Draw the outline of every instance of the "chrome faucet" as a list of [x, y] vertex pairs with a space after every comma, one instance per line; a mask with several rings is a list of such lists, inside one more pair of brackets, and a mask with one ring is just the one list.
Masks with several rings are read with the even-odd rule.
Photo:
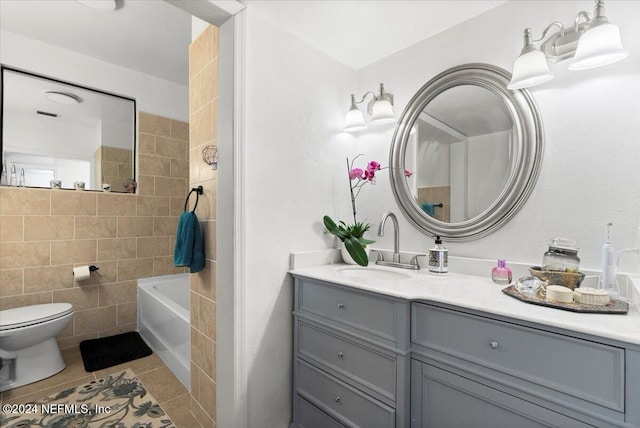
[[391, 212], [387, 211], [382, 216], [377, 235], [383, 238], [384, 234], [384, 229], [386, 222], [387, 218], [391, 218], [394, 228], [394, 242], [393, 263], [400, 263], [399, 242], [399, 226], [396, 215]]
[[378, 236], [384, 236], [384, 229], [387, 219], [391, 218], [394, 228], [394, 247], [392, 261], [385, 261], [382, 252], [378, 250], [374, 250], [377, 254], [376, 264], [385, 266], [389, 266], [415, 270], [420, 269], [417, 260], [418, 257], [426, 255], [420, 254], [416, 255], [412, 258], [410, 263], [400, 263], [399, 236], [399, 226], [397, 218], [391, 211], [387, 211], [382, 216], [378, 231]]

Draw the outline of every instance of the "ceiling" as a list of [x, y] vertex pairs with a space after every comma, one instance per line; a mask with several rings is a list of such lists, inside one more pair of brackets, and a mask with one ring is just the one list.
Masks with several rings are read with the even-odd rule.
[[[467, 137], [473, 137], [507, 131], [514, 127], [510, 113], [501, 99], [491, 91], [476, 85], [460, 85], [446, 90], [430, 101], [423, 113], [450, 129]], [[459, 107], [465, 105], [464, 109]]]
[[[0, 0], [0, 28], [105, 61], [188, 86], [188, 46], [191, 40], [191, 15], [163, 0], [116, 0], [117, 8], [112, 12], [100, 12], [72, 0]], [[275, 24], [348, 66], [357, 69], [380, 59], [506, 2], [505, 0], [394, 0], [243, 0], [245, 4]]]
[[112, 12], [101, 12], [71, 0], [0, 0], [0, 29], [15, 33], [121, 66], [129, 68], [186, 86], [188, 85], [188, 47], [191, 41], [191, 15], [161, 0], [116, 0], [117, 8]]
[[346, 65], [358, 69], [388, 56], [393, 53], [434, 35], [508, 1], [506, 0], [325, 0], [320, 1], [306, 0], [242, 0], [248, 7], [266, 16], [269, 20]]

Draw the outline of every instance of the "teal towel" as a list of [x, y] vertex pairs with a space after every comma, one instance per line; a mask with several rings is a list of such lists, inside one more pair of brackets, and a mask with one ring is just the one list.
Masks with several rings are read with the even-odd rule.
[[435, 212], [435, 207], [433, 203], [427, 203], [429, 202], [421, 204], [421, 206], [422, 210], [426, 212], [428, 215], [433, 216], [434, 216]]
[[178, 222], [175, 247], [174, 252], [174, 266], [189, 266], [191, 274], [201, 271], [204, 267], [204, 261], [203, 244], [199, 221], [194, 212], [190, 211], [185, 211], [180, 216]]

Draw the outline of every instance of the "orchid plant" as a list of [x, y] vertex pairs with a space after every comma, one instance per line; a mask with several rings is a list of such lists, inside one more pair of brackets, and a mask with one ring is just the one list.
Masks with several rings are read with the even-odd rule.
[[[374, 160], [370, 161], [364, 169], [360, 168], [354, 166], [355, 160], [363, 154], [358, 154], [351, 162], [346, 158], [349, 181], [353, 218], [353, 224], [348, 225], [342, 220], [337, 224], [332, 218], [326, 215], [322, 218], [325, 226], [329, 232], [339, 238], [344, 243], [345, 248], [356, 263], [362, 266], [367, 266], [368, 262], [368, 257], [365, 250], [366, 246], [375, 242], [364, 238], [363, 235], [370, 229], [371, 225], [357, 220], [356, 199], [366, 184], [375, 184], [376, 173], [388, 167], [381, 167], [380, 163]], [[405, 176], [410, 177], [412, 172], [405, 170]]]

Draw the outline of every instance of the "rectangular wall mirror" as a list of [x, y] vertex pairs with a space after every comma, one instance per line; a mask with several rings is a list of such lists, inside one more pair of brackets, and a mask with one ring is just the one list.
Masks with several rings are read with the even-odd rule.
[[112, 192], [134, 192], [136, 187], [129, 184], [135, 180], [136, 110], [135, 100], [2, 66], [2, 142], [0, 147], [1, 159], [6, 171], [8, 184], [11, 184], [11, 172], [14, 165], [19, 185], [21, 175], [24, 170], [24, 186], [29, 187], [50, 187], [52, 180], [60, 180], [62, 189], [73, 189], [76, 182], [85, 182], [85, 190], [103, 190], [103, 186], [108, 186]]

